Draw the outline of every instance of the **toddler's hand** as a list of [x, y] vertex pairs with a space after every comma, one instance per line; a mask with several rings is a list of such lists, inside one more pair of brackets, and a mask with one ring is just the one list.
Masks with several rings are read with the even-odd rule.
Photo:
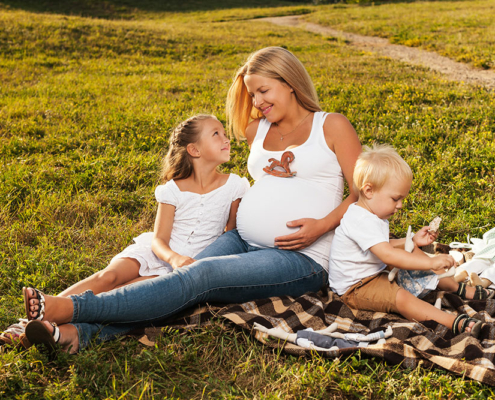
[[178, 255], [173, 261], [172, 259], [171, 266], [175, 269], [180, 268], [187, 265], [194, 263], [196, 260], [190, 257], [185, 256], [181, 255]]
[[452, 256], [445, 254], [441, 254], [430, 258], [431, 268], [434, 271], [445, 272], [445, 270], [449, 269], [456, 264], [454, 259]]
[[427, 231], [430, 229], [429, 226], [422, 227], [414, 236], [412, 240], [419, 247], [425, 246], [430, 244], [435, 241], [435, 240], [438, 236], [438, 232], [431, 231], [431, 232]]

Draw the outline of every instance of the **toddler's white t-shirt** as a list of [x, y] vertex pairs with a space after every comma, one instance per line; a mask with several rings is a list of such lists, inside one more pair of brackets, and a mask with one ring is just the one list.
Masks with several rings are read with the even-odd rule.
[[386, 265], [369, 250], [372, 246], [384, 242], [389, 242], [389, 220], [381, 219], [367, 210], [353, 203], [348, 209], [341, 221], [340, 226], [336, 229], [330, 253], [329, 270], [329, 284], [332, 290], [342, 296], [348, 289], [361, 280], [374, 275], [385, 269]]

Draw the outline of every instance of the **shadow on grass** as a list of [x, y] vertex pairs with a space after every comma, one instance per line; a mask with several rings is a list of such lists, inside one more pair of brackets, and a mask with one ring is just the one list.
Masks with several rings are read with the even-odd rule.
[[[67, 0], [0, 0], [0, 9], [22, 10], [31, 12], [60, 14], [87, 17], [109, 19], [134, 19], [141, 13], [157, 13], [180, 12], [207, 11], [238, 8], [262, 8], [290, 6], [308, 4], [318, 5], [331, 4], [336, 6], [350, 4], [356, 4], [360, 6], [381, 5], [389, 3], [411, 3], [417, 0], [294, 0], [251, 0], [247, 2], [243, 0]], [[434, 1], [471, 1], [469, 0], [429, 0]]]
[[251, 0], [247, 2], [244, 0], [69, 0], [0, 0], [0, 9], [5, 8], [13, 10], [22, 10], [32, 12], [61, 14], [87, 17], [111, 19], [133, 19], [139, 12], [150, 13], [184, 12], [216, 10], [237, 8], [272, 7], [298, 5], [305, 3], [311, 3], [311, 0], [295, 0], [291, 1], [283, 0]]

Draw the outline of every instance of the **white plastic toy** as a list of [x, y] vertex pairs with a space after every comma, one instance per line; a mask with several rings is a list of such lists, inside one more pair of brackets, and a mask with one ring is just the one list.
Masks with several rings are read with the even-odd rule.
[[[414, 243], [412, 239], [412, 231], [410, 225], [407, 232], [404, 246], [404, 250], [410, 253], [414, 250]], [[435, 217], [435, 219], [430, 223], [430, 227], [429, 231], [433, 231], [433, 230], [437, 231], [441, 220], [439, 217]], [[438, 275], [438, 279], [442, 279], [442, 278], [454, 276], [455, 272], [455, 267], [453, 267], [444, 273]], [[389, 272], [388, 278], [391, 283], [394, 279], [399, 269], [395, 267]]]

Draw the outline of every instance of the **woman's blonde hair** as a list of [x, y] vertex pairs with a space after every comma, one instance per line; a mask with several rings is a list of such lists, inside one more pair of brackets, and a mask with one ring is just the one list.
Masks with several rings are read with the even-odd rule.
[[356, 193], [360, 193], [366, 183], [371, 184], [374, 190], [379, 190], [384, 186], [386, 181], [393, 177], [406, 180], [412, 180], [413, 175], [410, 167], [390, 145], [384, 144], [379, 145], [373, 145], [371, 148], [367, 146], [363, 146], [363, 151], [358, 158], [354, 169], [353, 178], [353, 185]]
[[178, 125], [173, 131], [169, 139], [169, 150], [162, 163], [161, 181], [164, 183], [172, 179], [184, 179], [190, 176], [193, 171], [193, 165], [191, 157], [187, 151], [187, 146], [192, 143], [196, 143], [200, 138], [202, 122], [208, 119], [216, 119], [215, 115], [199, 114], [189, 118]]
[[286, 84], [293, 89], [298, 104], [307, 110], [314, 112], [321, 111], [316, 91], [311, 78], [301, 62], [289, 51], [280, 47], [267, 47], [252, 53], [248, 58], [246, 62], [237, 72], [228, 93], [226, 106], [227, 122], [227, 131], [238, 139], [245, 134], [245, 130], [251, 119], [261, 118], [263, 114], [253, 106], [252, 99], [247, 90], [244, 80], [244, 76], [256, 74], [267, 78], [276, 79]]

